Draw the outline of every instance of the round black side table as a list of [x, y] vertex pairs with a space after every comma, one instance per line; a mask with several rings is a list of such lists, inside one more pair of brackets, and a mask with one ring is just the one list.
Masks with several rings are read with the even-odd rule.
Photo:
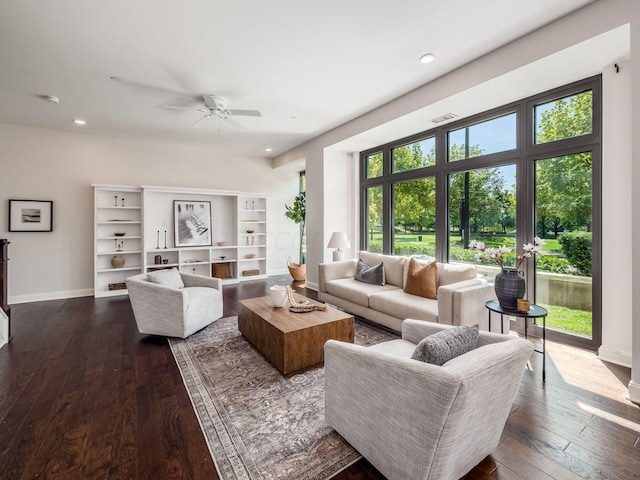
[[534, 351], [543, 355], [543, 362], [542, 377], [543, 383], [546, 379], [546, 318], [549, 312], [544, 308], [532, 303], [529, 312], [524, 312], [503, 308], [496, 299], [485, 303], [485, 306], [488, 310], [489, 331], [491, 331], [491, 311], [500, 314], [501, 332], [504, 333], [504, 329], [503, 316], [506, 315], [525, 319], [524, 320], [524, 334], [525, 338], [528, 338], [527, 329], [528, 319], [533, 319], [542, 318], [542, 350], [535, 349]]

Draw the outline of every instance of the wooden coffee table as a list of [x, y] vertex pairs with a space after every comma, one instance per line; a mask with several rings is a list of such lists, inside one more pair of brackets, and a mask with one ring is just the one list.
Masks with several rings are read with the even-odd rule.
[[[306, 313], [294, 313], [289, 311], [288, 307], [276, 308], [269, 297], [261, 297], [239, 301], [240, 309], [238, 319], [238, 327], [243, 336], [275, 366], [281, 373], [286, 374], [324, 363], [324, 344], [329, 338], [354, 343], [354, 320], [353, 316], [333, 308], [329, 307], [327, 311], [314, 311]], [[319, 305], [319, 303], [296, 294], [296, 301], [306, 300]]]

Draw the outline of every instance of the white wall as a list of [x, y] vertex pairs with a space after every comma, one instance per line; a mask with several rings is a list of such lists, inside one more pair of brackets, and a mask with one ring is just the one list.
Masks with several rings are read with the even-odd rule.
[[632, 251], [631, 230], [631, 197], [632, 185], [630, 181], [632, 168], [631, 149], [631, 106], [629, 99], [631, 95], [631, 70], [629, 61], [618, 62], [619, 70], [617, 74], [614, 65], [605, 66], [602, 73], [603, 109], [602, 115], [603, 135], [602, 155], [603, 159], [602, 186], [602, 239], [605, 246], [603, 254], [602, 277], [603, 288], [606, 292], [602, 299], [603, 325], [602, 345], [599, 350], [599, 359], [631, 367], [632, 338], [630, 334], [632, 327], [632, 284], [630, 271], [621, 271], [620, 266], [629, 264], [629, 255]]
[[[134, 141], [4, 124], [0, 124], [0, 150], [2, 154], [2, 167], [0, 171], [0, 203], [6, 207], [0, 209], [0, 237], [9, 238], [9, 303], [93, 294], [93, 192], [91, 184], [151, 185], [236, 190], [269, 194], [267, 216], [270, 238], [277, 239], [269, 247], [267, 269], [270, 274], [286, 272], [286, 260], [289, 255], [295, 256], [298, 248], [297, 226], [284, 216], [284, 203], [290, 203], [298, 190], [298, 173], [283, 169], [273, 170], [269, 159], [224, 153], [211, 148], [154, 142]], [[50, 233], [28, 233], [8, 232], [8, 199], [54, 200], [54, 231]]]

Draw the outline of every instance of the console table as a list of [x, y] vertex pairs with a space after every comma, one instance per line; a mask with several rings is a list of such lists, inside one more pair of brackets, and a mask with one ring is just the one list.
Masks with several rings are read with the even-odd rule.
[[506, 315], [524, 319], [524, 334], [525, 338], [528, 338], [527, 330], [528, 326], [527, 319], [533, 319], [542, 318], [542, 350], [535, 349], [534, 351], [543, 355], [542, 381], [545, 382], [546, 376], [546, 316], [548, 315], [548, 311], [544, 308], [532, 303], [529, 312], [524, 312], [503, 308], [496, 299], [485, 303], [486, 308], [488, 309], [489, 321], [489, 331], [491, 331], [491, 311], [500, 314], [501, 327], [503, 328], [503, 316]]

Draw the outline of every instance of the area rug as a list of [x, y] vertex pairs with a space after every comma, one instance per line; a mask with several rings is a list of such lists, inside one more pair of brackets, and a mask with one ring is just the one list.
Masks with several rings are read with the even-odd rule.
[[[170, 338], [169, 343], [188, 391], [221, 480], [263, 479], [312, 480], [328, 479], [359, 459], [360, 455], [324, 422], [324, 368], [315, 368], [286, 378], [243, 338], [237, 327], [237, 317], [228, 317], [219, 320], [205, 329], [184, 340]], [[356, 321], [355, 344], [370, 345], [398, 337], [392, 333], [372, 325]]]

